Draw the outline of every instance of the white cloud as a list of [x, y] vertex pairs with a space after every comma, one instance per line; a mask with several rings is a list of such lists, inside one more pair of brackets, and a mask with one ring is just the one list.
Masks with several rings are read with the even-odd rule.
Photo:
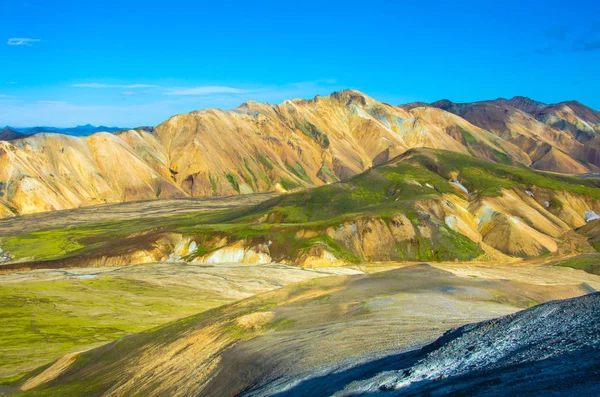
[[[125, 82], [99, 86], [100, 82], [88, 82], [95, 87], [115, 90], [114, 94], [118, 95], [124, 100], [116, 102], [106, 99], [102, 100], [100, 96], [90, 96], [86, 98], [87, 103], [67, 102], [46, 100], [37, 102], [20, 100], [9, 97], [0, 99], [0, 120], [5, 124], [17, 126], [48, 125], [63, 127], [90, 123], [96, 125], [116, 125], [122, 127], [131, 127], [141, 125], [154, 125], [162, 122], [173, 115], [206, 108], [234, 109], [246, 100], [254, 100], [258, 102], [279, 103], [291, 98], [313, 98], [316, 94], [325, 95], [345, 87], [334, 85], [324, 81], [324, 84], [293, 84], [249, 87], [246, 91], [240, 88], [221, 86], [172, 87], [175, 85], [158, 86], [154, 89], [130, 89], [117, 87], [133, 86], [137, 87], [140, 85]], [[125, 92], [134, 92], [136, 97], [121, 96]], [[45, 98], [57, 98], [49, 95]], [[181, 94], [186, 89], [185, 95]]]
[[251, 91], [232, 87], [220, 86], [197, 86], [199, 87], [182, 88], [184, 87], [176, 88], [172, 88], [163, 94], [165, 95], [188, 96], [194, 95], [198, 96], [199, 95], [224, 94], [224, 93], [231, 94], [236, 94], [247, 93]]
[[73, 87], [86, 88], [108, 88], [119, 87], [123, 88], [121, 86], [117, 86], [105, 84], [95, 83], [83, 83], [81, 84], [72, 84]]
[[38, 42], [42, 41], [40, 39], [26, 38], [10, 38], [7, 43], [8, 45], [21, 46], [19, 45], [31, 46], [31, 43]]
[[92, 82], [90, 83], [80, 83], [72, 84], [73, 87], [84, 88], [107, 89], [105, 88], [121, 89], [125, 89], [128, 91], [122, 92], [122, 95], [135, 95], [134, 89], [150, 88], [163, 90], [163, 95], [184, 96], [201, 96], [217, 94], [239, 94], [251, 92], [252, 91], [239, 88], [224, 86], [207, 86], [185, 87], [165, 87], [156, 85], [142, 84], [109, 84]]
[[66, 104], [68, 103], [64, 101], [48, 100], [39, 100], [35, 102], [38, 104], [48, 104], [52, 105], [61, 104]]
[[80, 83], [78, 84], [72, 84], [73, 87], [86, 88], [115, 88], [126, 89], [147, 88], [162, 88], [156, 85], [140, 84], [123, 85], [115, 84], [91, 83]]
[[292, 83], [290, 85], [294, 87], [303, 88], [318, 87], [324, 85], [329, 85], [336, 84], [338, 80], [334, 79], [318, 79], [320, 80], [310, 81], [304, 81]]
[[128, 89], [145, 88], [161, 88], [161, 87], [156, 85], [140, 84], [133, 84], [131, 85], [125, 85], [122, 87]]

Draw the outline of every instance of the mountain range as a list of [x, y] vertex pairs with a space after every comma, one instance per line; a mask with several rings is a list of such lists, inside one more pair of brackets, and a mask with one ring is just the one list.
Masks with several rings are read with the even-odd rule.
[[164, 198], [228, 195], [270, 191], [287, 191], [340, 181], [383, 163], [413, 148], [422, 147], [447, 150], [508, 165], [518, 165], [540, 170], [572, 174], [594, 173], [600, 169], [599, 141], [600, 113], [577, 102], [548, 105], [522, 97], [464, 104], [441, 101], [430, 104], [388, 105], [353, 89], [310, 100], [288, 100], [278, 105], [247, 102], [233, 110], [206, 109], [172, 117], [154, 128], [143, 128], [112, 133], [101, 132], [84, 137], [43, 133], [22, 137], [4, 131], [13, 140], [0, 142], [0, 217], [104, 203]]
[[[19, 133], [25, 135], [30, 135], [40, 133], [57, 133], [75, 136], [87, 136], [99, 132], [115, 132], [128, 129], [126, 128], [102, 126], [94, 126], [90, 124], [86, 124], [73, 127], [66, 127], [64, 128], [47, 126], [25, 127], [18, 127], [6, 126], [3, 131], [11, 131], [14, 133]], [[0, 140], [10, 140], [16, 138], [6, 138], [0, 135]]]
[[598, 294], [527, 308], [556, 299], [573, 298], [600, 290], [600, 168], [597, 154], [598, 112], [574, 101], [550, 105], [522, 97], [463, 104], [444, 101], [393, 106], [351, 89], [308, 100], [290, 100], [276, 106], [248, 101], [232, 111], [209, 109], [174, 116], [160, 125], [79, 137], [49, 132], [26, 135], [5, 128], [0, 135], [0, 228], [0, 317], [7, 319], [0, 348], [0, 394], [32, 396], [95, 395], [201, 396], [405, 395], [594, 394], [598, 389]]

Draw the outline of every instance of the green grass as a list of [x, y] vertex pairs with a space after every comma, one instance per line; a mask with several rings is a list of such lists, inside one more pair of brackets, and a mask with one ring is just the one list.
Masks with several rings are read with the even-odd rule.
[[211, 173], [209, 171], [209, 182], [210, 180], [211, 188], [214, 195], [218, 190], [217, 180], [214, 178], [213, 177]]
[[[400, 213], [407, 215], [415, 225], [421, 223], [419, 205], [427, 200], [440, 200], [442, 194], [462, 194], [448, 182], [452, 174], [458, 173], [458, 180], [468, 188], [472, 195], [497, 196], [502, 188], [523, 191], [534, 187], [571, 192], [600, 199], [600, 191], [595, 180], [539, 172], [524, 168], [504, 165], [450, 152], [426, 149], [410, 151], [403, 161], [394, 161], [367, 171], [342, 182], [280, 196], [251, 207], [207, 213], [196, 213], [169, 217], [101, 223], [28, 233], [1, 238], [0, 247], [17, 259], [33, 257], [37, 260], [63, 259], [96, 250], [110, 252], [116, 244], [128, 244], [127, 236], [154, 231], [181, 233], [195, 237], [200, 246], [198, 254], [210, 252], [213, 239], [227, 237], [229, 241], [247, 240], [251, 243], [275, 242], [271, 248], [273, 260], [292, 260], [315, 244], [322, 244], [338, 258], [351, 262], [362, 261], [360, 254], [327, 237], [326, 229], [360, 218], [374, 218], [386, 220]], [[429, 225], [434, 233], [431, 238], [417, 237], [397, 245], [398, 258], [426, 260], [468, 260], [480, 254], [481, 250], [477, 244], [448, 228], [443, 222], [432, 219]], [[296, 233], [300, 230], [310, 230], [317, 235], [316, 240], [297, 238]], [[228, 173], [227, 178], [234, 189], [239, 190], [238, 178]], [[296, 183], [282, 179], [280, 183], [287, 189], [297, 187]], [[295, 169], [299, 175], [306, 175], [302, 167]]]
[[240, 192], [239, 181], [237, 176], [233, 174], [229, 173], [225, 174], [225, 175], [227, 179], [231, 185], [233, 189], [239, 193]]
[[[524, 166], [511, 166], [492, 162], [452, 152], [436, 150], [425, 150], [421, 151], [412, 151], [416, 154], [411, 161], [412, 165], [416, 163], [442, 176], [449, 178], [452, 171], [459, 171], [459, 180], [471, 191], [484, 196], [497, 196], [500, 188], [510, 189], [515, 188], [527, 188], [534, 186], [545, 189], [564, 191], [588, 196], [600, 199], [600, 191], [598, 181], [592, 179], [580, 178], [572, 176], [535, 171]], [[427, 154], [434, 153], [433, 157]]]
[[287, 169], [299, 178], [304, 181], [308, 183], [312, 183], [311, 179], [308, 176], [305, 169], [304, 168], [300, 163], [296, 163], [294, 166], [286, 164]]
[[576, 269], [583, 270], [591, 274], [600, 275], [600, 255], [584, 255], [576, 257], [567, 259], [556, 262], [551, 263], [552, 266], [556, 266], [569, 267]]
[[265, 169], [270, 171], [274, 169], [273, 168], [272, 160], [267, 156], [259, 153], [257, 156], [258, 161], [260, 162]]
[[339, 180], [326, 164], [327, 163], [323, 163], [322, 167], [320, 169], [317, 174], [318, 177], [325, 182], [330, 182]]
[[508, 165], [512, 165], [514, 163], [511, 159], [507, 154], [500, 151], [496, 149], [492, 148], [485, 144], [479, 141], [469, 132], [462, 127], [458, 126], [458, 128], [463, 138], [463, 140], [467, 149], [472, 156], [475, 156], [474, 149], [481, 151], [487, 152], [493, 160], [499, 163]]
[[169, 217], [163, 217], [121, 221], [109, 221], [62, 228], [45, 230], [4, 237], [0, 238], [0, 247], [14, 256], [16, 260], [33, 257], [37, 260], [45, 260], [62, 259], [84, 253], [96, 248], [100, 248], [122, 240], [131, 234], [156, 230], [174, 231], [178, 228], [184, 228], [189, 225], [202, 224], [218, 224], [232, 220], [246, 213], [248, 208], [209, 212], [201, 212]]
[[563, 203], [559, 200], [554, 198], [550, 200], [549, 204], [551, 208], [561, 208], [563, 207]]
[[[11, 377], [58, 358], [67, 352], [76, 351], [117, 339], [129, 334], [218, 306], [229, 301], [222, 298], [200, 293], [195, 287], [153, 284], [139, 280], [116, 278], [106, 275], [101, 275], [93, 279], [68, 279], [6, 283], [0, 284], [0, 319], [2, 326], [0, 337], [0, 378]], [[5, 384], [11, 380], [4, 379]]]
[[301, 131], [303, 134], [312, 139], [317, 143], [324, 149], [328, 148], [330, 144], [328, 136], [324, 133], [317, 127], [313, 124], [307, 121], [302, 123], [295, 121], [295, 125], [297, 129]]
[[279, 184], [286, 190], [292, 190], [297, 188], [301, 186], [297, 183], [284, 177], [281, 177]]

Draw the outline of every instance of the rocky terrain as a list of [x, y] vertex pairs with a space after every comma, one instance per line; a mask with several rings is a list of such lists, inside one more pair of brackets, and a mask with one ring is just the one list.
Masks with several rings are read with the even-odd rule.
[[501, 100], [469, 104], [454, 104], [448, 101], [399, 107], [385, 104], [357, 91], [347, 90], [311, 100], [289, 100], [277, 105], [248, 102], [231, 111], [208, 109], [175, 116], [155, 127], [78, 137], [43, 132], [25, 138], [6, 131], [0, 139], [0, 217], [98, 204], [151, 199], [227, 195], [271, 191], [289, 191], [343, 180], [389, 160], [412, 148], [423, 147], [448, 150], [506, 164], [522, 164], [536, 169], [575, 174], [597, 172], [600, 159], [597, 150], [598, 112], [573, 101], [545, 107], [528, 99]]
[[501, 98], [497, 100], [459, 104], [444, 100], [432, 103], [431, 106], [451, 112], [517, 146], [528, 153], [531, 161], [528, 165], [536, 169], [578, 174], [592, 171], [596, 172], [600, 163], [600, 141], [598, 137], [600, 130], [600, 113], [576, 101], [572, 101], [549, 105], [522, 97], [516, 97], [509, 100]]
[[9, 128], [7, 127], [6, 127], [1, 130], [0, 131], [0, 141], [9, 141], [25, 137], [25, 135]]
[[[583, 295], [600, 287], [597, 277], [574, 269], [531, 266], [463, 266], [456, 264], [447, 271], [427, 265], [409, 266], [375, 273], [325, 277], [291, 285], [124, 338], [89, 351], [67, 355], [53, 363], [3, 383], [13, 391], [32, 396], [76, 395], [116, 396], [134, 392], [150, 396], [171, 395], [233, 396], [238, 395], [326, 395], [347, 390], [347, 394], [392, 389], [407, 377], [416, 380], [409, 388], [444, 386], [459, 377], [481, 368], [496, 371], [519, 370], [519, 365], [537, 365], [571, 357], [576, 354], [593, 359], [597, 346], [597, 294], [578, 302], [555, 303], [479, 325], [471, 325], [443, 335], [448, 328], [505, 315], [550, 300]], [[582, 360], [579, 366], [565, 366], [558, 374], [573, 374], [593, 382], [589, 365], [595, 362]], [[407, 354], [441, 336], [439, 342]], [[481, 378], [470, 377], [472, 381], [488, 379], [485, 372]], [[542, 371], [538, 378], [549, 379]]]
[[18, 375], [46, 364], [66, 354], [86, 350], [147, 329], [293, 283], [329, 275], [362, 274], [360, 270], [344, 268], [305, 269], [273, 263], [256, 265], [243, 264], [217, 265], [158, 263], [138, 266], [58, 269], [9, 273], [0, 277], [0, 317], [4, 320], [0, 340], [0, 379]]
[[348, 364], [293, 380], [287, 380], [286, 384], [266, 385], [259, 389], [245, 394], [255, 396], [330, 396], [378, 395], [393, 396], [441, 396], [450, 395], [475, 396], [530, 395], [591, 396], [600, 393], [600, 313], [600, 292], [581, 297], [546, 303], [527, 310], [489, 321], [464, 326], [446, 333], [433, 343], [408, 353], [378, 356], [357, 365]]

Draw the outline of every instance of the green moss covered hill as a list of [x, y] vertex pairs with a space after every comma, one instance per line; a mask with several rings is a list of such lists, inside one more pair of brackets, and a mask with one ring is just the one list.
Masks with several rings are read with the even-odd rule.
[[[376, 260], [470, 260], [483, 254], [481, 239], [462, 230], [470, 227], [477, 232], [478, 225], [469, 213], [474, 204], [492, 199], [501, 199], [504, 191], [514, 191], [522, 196], [533, 189], [547, 196], [566, 194], [594, 204], [600, 200], [599, 180], [534, 171], [528, 168], [501, 164], [447, 151], [427, 149], [414, 149], [388, 162], [344, 181], [276, 197], [255, 206], [226, 211], [116, 222], [108, 222], [7, 236], [0, 240], [0, 247], [20, 263], [13, 266], [52, 266], [78, 264], [96, 257], [114, 257], [145, 249], [157, 249], [157, 243], [167, 235], [172, 233], [193, 238], [196, 248], [183, 259], [191, 260], [237, 242], [243, 242], [244, 246], [267, 245], [272, 260], [296, 263], [307, 257], [332, 256], [340, 261], [352, 263]], [[555, 198], [543, 208], [540, 197], [534, 209], [550, 220], [559, 215], [567, 204]], [[168, 257], [170, 246], [160, 247]]]

